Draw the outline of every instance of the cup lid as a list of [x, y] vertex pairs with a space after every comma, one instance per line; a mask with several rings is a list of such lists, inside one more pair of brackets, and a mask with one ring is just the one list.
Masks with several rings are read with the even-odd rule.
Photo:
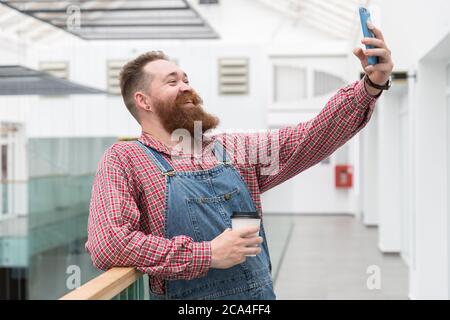
[[232, 219], [237, 218], [255, 219], [260, 219], [260, 217], [256, 211], [254, 212], [240, 212], [234, 211], [231, 217]]

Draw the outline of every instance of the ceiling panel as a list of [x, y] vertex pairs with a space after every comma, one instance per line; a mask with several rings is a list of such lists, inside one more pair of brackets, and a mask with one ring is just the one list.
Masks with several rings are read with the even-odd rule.
[[266, 5], [282, 13], [296, 21], [301, 22], [325, 33], [335, 38], [345, 40], [352, 36], [354, 31], [358, 28], [358, 9], [360, 5], [368, 6], [371, 0], [258, 0]]
[[212, 28], [186, 0], [80, 0], [76, 1], [40, 0], [36, 1], [16, 0], [0, 0], [0, 3], [21, 13], [39, 20], [86, 40], [101, 39], [202, 39], [216, 39], [218, 35]]

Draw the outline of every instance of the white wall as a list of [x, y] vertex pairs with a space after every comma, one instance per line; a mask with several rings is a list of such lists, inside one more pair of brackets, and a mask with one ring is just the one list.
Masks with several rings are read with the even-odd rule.
[[[29, 60], [30, 65], [37, 67], [40, 60], [61, 60], [70, 61], [70, 80], [106, 90], [107, 72], [106, 60], [128, 60], [146, 51], [160, 49], [176, 60], [189, 76], [191, 83], [203, 98], [208, 111], [218, 115], [221, 119], [220, 129], [260, 129], [265, 127], [265, 103], [267, 99], [265, 95], [267, 63], [259, 46], [225, 46], [218, 43], [204, 43], [198, 42], [190, 43], [188, 49], [181, 43], [176, 42], [172, 43], [164, 42], [158, 43], [142, 42], [138, 45], [130, 46], [115, 44], [90, 44], [74, 48], [66, 47], [57, 50], [41, 49], [34, 51]], [[28, 135], [33, 137], [64, 136], [134, 136], [140, 134], [140, 127], [127, 111], [120, 96], [95, 96], [45, 97], [33, 98], [33, 102], [29, 104], [25, 116], [28, 127]], [[218, 96], [218, 61], [219, 57], [250, 57], [250, 89], [248, 96]], [[240, 116], [235, 116], [238, 111]]]
[[362, 221], [367, 226], [377, 226], [379, 222], [379, 201], [378, 190], [379, 180], [378, 149], [379, 146], [378, 141], [378, 108], [376, 108], [372, 118], [365, 129], [362, 133], [362, 140], [361, 144], [362, 154], [361, 159], [362, 165], [362, 181], [361, 185], [362, 203]]
[[[447, 131], [446, 114], [446, 60], [422, 59], [418, 69], [419, 80], [417, 84], [417, 103], [415, 107], [415, 134], [414, 139], [416, 144], [414, 156], [416, 160], [414, 168], [416, 177], [415, 188], [416, 250], [416, 268], [413, 272], [413, 278], [416, 283], [416, 291], [411, 293], [413, 297], [419, 299], [423, 298], [448, 299], [448, 277], [449, 267], [448, 256], [449, 252], [448, 237], [447, 179], [446, 175], [447, 165], [447, 146], [450, 142], [445, 139]], [[450, 48], [450, 34], [447, 40]], [[450, 50], [447, 54], [450, 58]]]
[[268, 192], [262, 195], [263, 208], [266, 213], [297, 214], [356, 214], [355, 209], [355, 199], [351, 194], [351, 190], [335, 189], [334, 166], [337, 164], [334, 156], [329, 164], [319, 164], [301, 173], [296, 177], [280, 185]]
[[26, 54], [28, 46], [23, 42], [19, 40], [6, 35], [5, 33], [0, 33], [0, 61], [2, 65], [14, 65], [19, 64], [26, 58]]
[[[412, 203], [413, 201], [411, 189], [411, 173], [412, 169], [411, 156], [411, 149], [410, 147], [412, 142], [411, 135], [411, 127], [410, 122], [411, 112], [409, 109], [409, 92], [401, 92], [399, 105], [400, 109], [399, 116], [399, 128], [400, 134], [399, 145], [400, 167], [399, 173], [400, 177], [399, 186], [400, 190], [399, 194], [400, 206], [400, 231], [401, 245], [400, 252], [402, 257], [409, 267], [411, 266], [412, 254], [414, 250], [413, 245], [414, 238], [413, 227]], [[402, 89], [407, 90], [407, 85]]]
[[[447, 232], [448, 242], [448, 248], [450, 248], [450, 59], [448, 59], [447, 64], [447, 218], [448, 216], [447, 226], [448, 234]], [[448, 279], [448, 293], [450, 298], [450, 254], [448, 260], [448, 270], [449, 274]]]
[[[26, 56], [28, 51], [28, 47], [25, 43], [11, 37], [3, 33], [0, 33], [0, 65], [6, 66], [9, 65], [20, 65], [26, 63]], [[0, 95], [0, 120], [10, 122], [18, 122], [21, 118], [20, 114], [21, 110], [17, 108], [19, 104], [23, 101], [23, 98], [15, 97], [11, 99]], [[13, 104], [14, 108], [11, 107]]]
[[378, 146], [377, 150], [378, 164], [378, 196], [379, 236], [378, 243], [379, 247], [382, 252], [400, 252], [400, 235], [399, 231], [401, 227], [400, 222], [400, 156], [399, 152], [400, 148], [400, 125], [399, 121], [400, 105], [400, 96], [395, 94], [388, 94], [381, 98], [377, 106], [378, 110]]
[[419, 0], [398, 0], [394, 1], [384, 0], [371, 0], [372, 5], [379, 7], [381, 25], [387, 42], [392, 51], [397, 70], [408, 70], [440, 41], [441, 41], [450, 29], [450, 19], [448, 19], [450, 8], [450, 1], [446, 0], [431, 0], [427, 1]]

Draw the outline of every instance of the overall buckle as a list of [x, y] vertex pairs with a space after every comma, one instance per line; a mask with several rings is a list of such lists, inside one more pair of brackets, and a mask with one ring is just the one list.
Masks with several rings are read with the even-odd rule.
[[174, 176], [175, 175], [175, 171], [173, 170], [163, 173], [163, 175], [168, 176]]

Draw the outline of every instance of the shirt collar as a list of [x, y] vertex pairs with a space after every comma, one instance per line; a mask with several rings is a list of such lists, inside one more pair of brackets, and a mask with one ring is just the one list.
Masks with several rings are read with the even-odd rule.
[[147, 146], [152, 148], [159, 152], [164, 153], [170, 155], [171, 153], [172, 148], [166, 145], [158, 139], [155, 137], [149, 134], [142, 131], [141, 134], [140, 138], [138, 140]]
[[[159, 152], [164, 153], [168, 155], [176, 154], [178, 152], [173, 152], [174, 148], [170, 146], [168, 146], [161, 141], [155, 137], [149, 134], [142, 131], [141, 134], [140, 138], [138, 140], [147, 146], [150, 147]], [[203, 154], [206, 151], [212, 152], [212, 148], [211, 141], [215, 141], [215, 137], [211, 137], [203, 136]]]

